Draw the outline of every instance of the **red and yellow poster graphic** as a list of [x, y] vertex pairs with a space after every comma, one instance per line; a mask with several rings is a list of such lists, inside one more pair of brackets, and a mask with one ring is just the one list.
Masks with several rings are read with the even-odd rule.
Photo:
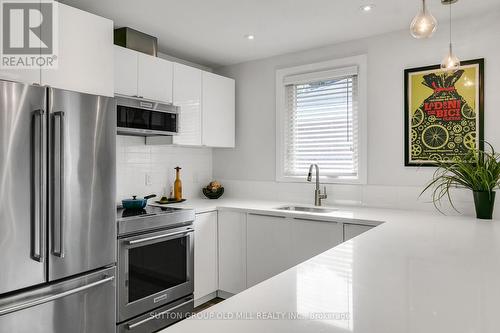
[[470, 150], [481, 146], [483, 140], [482, 125], [482, 78], [483, 60], [465, 62], [458, 71], [442, 71], [438, 66], [405, 70], [406, 102], [405, 112], [406, 154], [405, 161], [407, 166], [433, 165], [437, 161], [451, 162], [460, 160]]

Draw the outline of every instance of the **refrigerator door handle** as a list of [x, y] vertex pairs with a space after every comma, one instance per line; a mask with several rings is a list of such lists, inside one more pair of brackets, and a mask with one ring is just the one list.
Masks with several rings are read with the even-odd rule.
[[54, 215], [54, 219], [53, 223], [54, 228], [53, 235], [54, 239], [52, 252], [56, 256], [63, 258], [64, 256], [64, 204], [65, 192], [64, 194], [65, 182], [64, 168], [65, 158], [65, 134], [64, 121], [65, 112], [59, 111], [54, 113], [54, 195], [53, 199]]
[[0, 316], [10, 313], [22, 310], [39, 305], [53, 301], [67, 296], [87, 290], [93, 288], [97, 286], [114, 280], [114, 276], [104, 275], [102, 279], [82, 286], [55, 294], [49, 296], [36, 299], [9, 307], [0, 309]]
[[38, 109], [33, 112], [33, 135], [32, 133], [33, 155], [32, 159], [33, 167], [33, 202], [34, 206], [33, 219], [33, 228], [34, 232], [32, 242], [32, 248], [31, 255], [32, 259], [39, 262], [43, 262], [44, 258], [45, 238], [45, 199], [45, 152], [45, 135], [44, 110]]

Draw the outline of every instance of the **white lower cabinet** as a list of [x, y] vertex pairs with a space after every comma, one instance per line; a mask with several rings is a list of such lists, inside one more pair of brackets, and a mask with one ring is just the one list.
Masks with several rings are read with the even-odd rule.
[[197, 214], [194, 225], [195, 229], [195, 301], [219, 291], [222, 297], [238, 293], [338, 245], [347, 240], [373, 228], [372, 226], [339, 223], [331, 221], [285, 217], [271, 215], [250, 213], [223, 209], [217, 212]]
[[353, 224], [344, 224], [344, 241], [346, 241], [359, 235], [373, 228], [372, 226], [361, 225]]
[[252, 286], [292, 267], [321, 253], [343, 242], [343, 228], [341, 223], [305, 219], [249, 214], [247, 220], [247, 287]]
[[195, 300], [199, 299], [217, 291], [218, 289], [217, 241], [217, 211], [197, 214], [194, 223], [194, 278], [194, 296]]
[[246, 272], [246, 268], [247, 264], [246, 259], [247, 250], [246, 243], [247, 215], [246, 213], [223, 210], [218, 212], [218, 227], [219, 271], [219, 290], [228, 293], [235, 294], [247, 289]]
[[292, 266], [291, 253], [294, 244], [292, 244], [290, 223], [288, 219], [284, 217], [251, 214], [249, 213], [247, 217], [247, 287], [250, 287], [271, 277], [283, 271]]
[[313, 257], [340, 244], [343, 242], [343, 227], [341, 223], [326, 221], [320, 221], [305, 219], [297, 219], [293, 218], [291, 221], [291, 237], [293, 246], [291, 247], [292, 265], [296, 265]]

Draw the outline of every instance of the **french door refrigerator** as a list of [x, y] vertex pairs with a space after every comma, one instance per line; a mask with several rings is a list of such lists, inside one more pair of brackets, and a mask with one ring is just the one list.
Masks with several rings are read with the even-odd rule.
[[116, 112], [111, 98], [5, 81], [0, 81], [0, 332], [111, 332], [115, 330], [115, 274], [116, 252], [115, 160]]

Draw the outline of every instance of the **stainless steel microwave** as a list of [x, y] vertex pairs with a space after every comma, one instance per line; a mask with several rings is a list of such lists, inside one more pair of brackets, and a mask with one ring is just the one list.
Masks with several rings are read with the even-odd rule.
[[179, 118], [179, 108], [176, 106], [155, 101], [122, 96], [116, 96], [117, 122], [117, 130], [118, 134], [140, 136], [170, 136], [178, 134]]

